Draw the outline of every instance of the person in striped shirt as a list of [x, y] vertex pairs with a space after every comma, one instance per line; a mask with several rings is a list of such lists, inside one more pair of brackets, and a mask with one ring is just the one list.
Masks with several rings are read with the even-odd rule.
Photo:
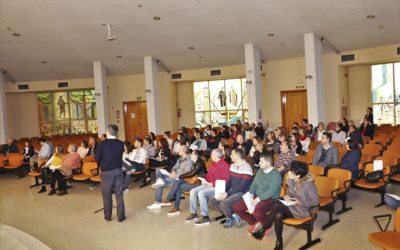
[[278, 157], [274, 164], [275, 169], [283, 175], [284, 174], [289, 170], [289, 166], [296, 160], [296, 156], [294, 152], [291, 150], [290, 149], [289, 144], [287, 141], [283, 141], [285, 142], [282, 142], [280, 148], [281, 152]]

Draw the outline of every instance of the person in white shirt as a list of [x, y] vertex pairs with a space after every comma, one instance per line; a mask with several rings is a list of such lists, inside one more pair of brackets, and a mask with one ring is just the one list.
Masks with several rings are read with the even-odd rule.
[[81, 143], [81, 144], [78, 148], [77, 152], [80, 156], [81, 159], [83, 159], [88, 155], [89, 149], [88, 145], [88, 141], [84, 140]]
[[320, 122], [318, 125], [317, 129], [316, 127], [315, 140], [320, 141], [322, 140], [322, 137], [325, 131], [325, 126], [323, 122]]
[[336, 124], [335, 130], [337, 130], [332, 133], [332, 141], [334, 142], [338, 142], [342, 144], [343, 146], [345, 143], [346, 137], [347, 137], [346, 133], [342, 130], [342, 125], [340, 124]]
[[196, 130], [194, 132], [194, 136], [196, 140], [190, 145], [190, 149], [192, 150], [196, 150], [203, 151], [207, 150], [207, 143], [205, 139], [204, 140], [203, 135], [200, 131]]
[[170, 150], [172, 150], [174, 145], [173, 139], [171, 139], [171, 131], [165, 131], [164, 134], [164, 138], [167, 140]]
[[129, 157], [122, 159], [126, 163], [130, 163], [125, 166], [126, 170], [125, 183], [124, 181], [125, 191], [129, 191], [128, 186], [129, 186], [130, 178], [133, 173], [137, 171], [144, 171], [145, 167], [144, 166], [146, 163], [148, 156], [147, 157], [147, 152], [143, 147], [143, 140], [141, 139], [135, 139], [134, 144], [135, 149], [133, 149], [131, 153], [127, 156]]
[[307, 129], [303, 127], [299, 129], [299, 140], [302, 146], [302, 151], [307, 154], [309, 150], [309, 147], [311, 140], [307, 135]]

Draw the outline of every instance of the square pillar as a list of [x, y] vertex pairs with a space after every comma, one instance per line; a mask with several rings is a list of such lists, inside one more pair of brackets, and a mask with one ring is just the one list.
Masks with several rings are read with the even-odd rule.
[[320, 122], [324, 122], [324, 115], [325, 105], [323, 91], [323, 75], [322, 52], [322, 45], [319, 37], [318, 37], [313, 33], [308, 33], [304, 35], [305, 53], [306, 74], [307, 90], [308, 117], [309, 122], [315, 126]]
[[5, 144], [7, 140], [8, 135], [6, 134], [8, 133], [7, 128], [6, 106], [5, 91], [5, 85], [4, 76], [2, 71], [0, 68], [0, 144]]
[[149, 132], [153, 132], [156, 134], [161, 134], [160, 117], [160, 113], [159, 90], [158, 66], [158, 64], [154, 58], [150, 56], [144, 57], [145, 80], [147, 108], [148, 124]]
[[246, 79], [246, 84], [248, 100], [248, 121], [256, 123], [263, 120], [262, 116], [261, 83], [261, 52], [255, 45], [251, 43], [244, 44], [245, 52], [245, 57]]
[[110, 124], [109, 107], [108, 98], [106, 69], [103, 63], [99, 61], [93, 62], [94, 76], [95, 95], [97, 112], [98, 134], [105, 134], [108, 126]]

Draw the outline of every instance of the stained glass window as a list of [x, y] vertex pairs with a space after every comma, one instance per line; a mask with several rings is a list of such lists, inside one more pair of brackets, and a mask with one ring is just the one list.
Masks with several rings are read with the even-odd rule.
[[209, 124], [213, 126], [229, 125], [234, 123], [238, 120], [247, 121], [247, 111], [248, 107], [246, 87], [244, 78], [239, 78], [237, 79], [216, 80], [210, 81], [194, 82], [194, 95], [195, 111], [196, 127], [203, 127]]
[[400, 63], [388, 63], [384, 64], [371, 65], [372, 79], [372, 97], [374, 117], [375, 123], [380, 124], [400, 124]]
[[63, 135], [91, 133], [97, 133], [97, 127], [96, 105], [95, 101], [94, 90], [80, 90], [78, 91], [54, 92], [49, 92], [37, 93], [37, 99], [39, 114], [40, 131], [42, 136]]

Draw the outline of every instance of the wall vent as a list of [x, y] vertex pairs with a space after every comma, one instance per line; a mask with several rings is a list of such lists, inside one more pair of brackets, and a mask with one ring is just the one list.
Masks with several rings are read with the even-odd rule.
[[341, 61], [343, 62], [354, 61], [355, 59], [355, 54], [349, 54], [345, 55], [342, 55], [341, 57]]
[[58, 82], [58, 88], [67, 88], [68, 86], [68, 82]]
[[400, 47], [397, 47], [397, 55], [400, 55]]
[[221, 74], [221, 70], [211, 70], [210, 73], [211, 76], [220, 76]]
[[181, 79], [182, 78], [182, 74], [180, 73], [173, 73], [175, 74], [171, 74], [171, 79]]
[[28, 90], [29, 89], [29, 85], [27, 84], [19, 84], [18, 86], [18, 90]]

